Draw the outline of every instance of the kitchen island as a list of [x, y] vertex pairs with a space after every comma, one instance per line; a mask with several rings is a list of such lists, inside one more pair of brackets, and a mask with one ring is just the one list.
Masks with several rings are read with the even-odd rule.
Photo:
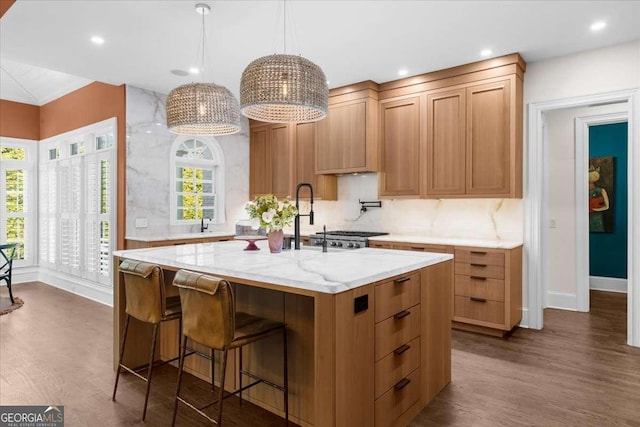
[[[451, 255], [367, 248], [351, 251], [331, 251], [326, 253], [314, 248], [270, 254], [266, 242], [258, 242], [261, 251], [243, 251], [246, 243], [234, 241], [120, 251], [114, 252], [114, 266], [118, 265], [122, 257], [159, 264], [164, 270], [167, 290], [176, 293], [171, 284], [175, 271], [183, 268], [224, 278], [234, 284], [237, 309], [287, 323], [289, 355], [290, 418], [302, 426], [372, 426], [405, 425], [450, 382], [450, 338], [453, 272]], [[281, 362], [281, 337], [275, 336], [244, 350], [243, 367], [279, 384], [282, 377]], [[124, 318], [124, 283], [116, 270], [114, 289], [114, 361], [117, 357]], [[132, 365], [143, 365], [147, 358], [149, 341], [143, 338], [150, 333], [142, 324], [128, 332], [137, 336], [127, 347], [126, 360]], [[282, 395], [260, 385], [242, 396], [271, 411], [282, 414]], [[177, 354], [177, 325], [163, 325], [158, 358], [169, 359]], [[192, 357], [189, 372], [206, 380], [211, 380], [209, 362]], [[237, 385], [234, 363], [230, 363], [225, 388], [232, 389]]]

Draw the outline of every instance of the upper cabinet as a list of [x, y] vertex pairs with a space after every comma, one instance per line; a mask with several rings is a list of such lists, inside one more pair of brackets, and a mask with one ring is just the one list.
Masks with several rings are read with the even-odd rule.
[[380, 136], [381, 170], [379, 176], [379, 197], [455, 198], [460, 197], [522, 198], [522, 99], [524, 63], [518, 53], [502, 57], [380, 85]]
[[[314, 189], [314, 198], [328, 200], [337, 200], [337, 181], [335, 176], [323, 176], [315, 174], [316, 130], [316, 123], [282, 124], [273, 124], [251, 121], [250, 144], [250, 182], [249, 195], [251, 199], [261, 195], [271, 193], [280, 198], [289, 197], [294, 200], [296, 185], [301, 182], [311, 183]], [[309, 198], [309, 189], [303, 188], [300, 193], [301, 198]]]
[[333, 174], [378, 171], [378, 109], [377, 84], [369, 81], [358, 84], [330, 91], [328, 114], [324, 120], [317, 122], [316, 161], [316, 173], [321, 174]]

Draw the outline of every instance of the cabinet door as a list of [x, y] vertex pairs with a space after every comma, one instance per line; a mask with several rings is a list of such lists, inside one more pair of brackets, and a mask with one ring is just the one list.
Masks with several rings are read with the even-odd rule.
[[427, 196], [461, 195], [465, 193], [465, 162], [466, 148], [465, 139], [466, 89], [450, 91], [427, 95], [427, 143], [426, 166], [426, 190]]
[[290, 126], [286, 124], [275, 124], [270, 126], [270, 152], [272, 173], [271, 186], [271, 191], [277, 198], [292, 197], [293, 187], [295, 172], [295, 165], [293, 161], [293, 148], [292, 134]]
[[[314, 191], [314, 197], [318, 199], [333, 200], [337, 200], [337, 181], [335, 176], [329, 175], [316, 175], [315, 170], [316, 144], [316, 123], [300, 123], [296, 125], [295, 145], [296, 157], [296, 175], [295, 184], [304, 182], [312, 184]], [[309, 198], [310, 194], [309, 189], [305, 187], [300, 190], [300, 198]]]
[[327, 118], [318, 123], [317, 172], [353, 172], [366, 170], [367, 166], [366, 162], [367, 158], [366, 148], [367, 100], [358, 100], [329, 106]]
[[510, 81], [506, 80], [493, 83], [478, 85], [467, 88], [466, 146], [467, 150], [466, 161], [466, 193], [472, 195], [500, 195], [509, 196], [510, 192], [511, 155], [510, 126]]
[[250, 137], [250, 168], [249, 197], [252, 199], [260, 195], [270, 193], [271, 191], [271, 164], [269, 140], [270, 125], [251, 128]]
[[420, 174], [419, 170], [420, 156], [419, 150], [420, 142], [420, 97], [413, 97], [400, 100], [380, 103], [381, 142], [382, 146], [381, 154], [382, 158], [381, 172], [379, 176], [379, 196], [420, 196]]

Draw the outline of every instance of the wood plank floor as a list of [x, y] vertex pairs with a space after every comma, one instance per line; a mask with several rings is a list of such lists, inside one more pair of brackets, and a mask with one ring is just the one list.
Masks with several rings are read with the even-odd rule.
[[[626, 295], [592, 291], [592, 313], [578, 313], [555, 310], [545, 310], [545, 327], [543, 331], [518, 330], [506, 340], [453, 330], [452, 383], [412, 422], [411, 426], [640, 426], [640, 349], [626, 346]], [[68, 426], [104, 425], [109, 426], [142, 425], [140, 419], [145, 384], [129, 375], [122, 376], [116, 403], [110, 400], [114, 377], [111, 367], [112, 313], [111, 308], [39, 283], [15, 285], [16, 292], [25, 302], [24, 307], [8, 315], [0, 316], [0, 404], [63, 404]], [[146, 426], [165, 426], [170, 424], [176, 372], [172, 366], [165, 366], [155, 371]], [[240, 408], [235, 399], [226, 400], [224, 423], [229, 426], [284, 426], [282, 419], [248, 403]], [[186, 389], [189, 397], [205, 402], [210, 399], [207, 384], [187, 374]], [[178, 416], [178, 425], [203, 426], [209, 424], [183, 407]], [[5, 296], [7, 290], [3, 287], [0, 294]]]

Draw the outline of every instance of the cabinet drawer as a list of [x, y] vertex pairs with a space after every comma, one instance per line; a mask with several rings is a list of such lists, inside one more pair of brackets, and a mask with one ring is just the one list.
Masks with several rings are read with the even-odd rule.
[[482, 298], [489, 300], [504, 302], [504, 280], [492, 279], [484, 277], [475, 276], [455, 275], [455, 295]]
[[463, 275], [499, 279], [504, 279], [504, 267], [500, 266], [477, 263], [467, 263], [455, 262], [455, 275]]
[[504, 252], [490, 252], [479, 249], [465, 249], [455, 248], [455, 258], [456, 262], [464, 263], [477, 264], [491, 265], [504, 266]]
[[386, 427], [391, 425], [395, 420], [412, 406], [420, 398], [420, 370], [416, 369], [406, 377], [397, 383], [379, 398], [375, 402], [375, 427]]
[[416, 338], [406, 344], [400, 346], [382, 359], [375, 363], [375, 399], [379, 397], [420, 366], [420, 338]]
[[425, 244], [421, 244], [415, 243], [417, 244], [407, 243], [396, 243], [392, 245], [392, 249], [404, 250], [411, 251], [430, 252], [439, 253], [447, 253], [447, 249], [446, 246]]
[[393, 351], [402, 345], [407, 343], [420, 335], [420, 306], [419, 304], [406, 310], [401, 311], [385, 320], [375, 325], [375, 361], [379, 360]]
[[420, 299], [420, 278], [419, 274], [406, 275], [398, 276], [375, 287], [375, 322], [381, 321], [403, 310], [418, 304]]
[[473, 297], [455, 295], [455, 300], [454, 317], [460, 317], [498, 324], [504, 324], [505, 315], [504, 308], [504, 303], [490, 300], [482, 301], [478, 301], [472, 300]]

